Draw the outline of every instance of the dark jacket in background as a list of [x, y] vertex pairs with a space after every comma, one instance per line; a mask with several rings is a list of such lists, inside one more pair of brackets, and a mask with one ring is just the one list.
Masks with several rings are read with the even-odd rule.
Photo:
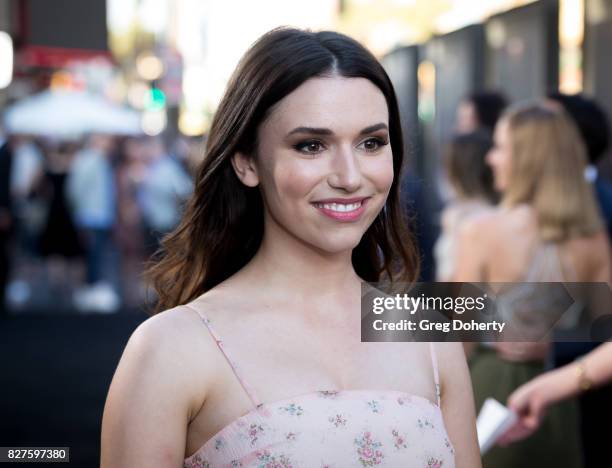
[[0, 216], [4, 219], [9, 218], [9, 226], [4, 226], [0, 222], [0, 315], [6, 314], [5, 299], [6, 286], [8, 282], [9, 264], [9, 245], [11, 231], [13, 230], [14, 216], [10, 189], [10, 185], [12, 162], [12, 152], [8, 142], [4, 142], [0, 148]]

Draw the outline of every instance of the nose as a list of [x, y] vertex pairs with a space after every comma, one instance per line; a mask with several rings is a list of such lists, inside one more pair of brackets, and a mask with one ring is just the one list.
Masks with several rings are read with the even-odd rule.
[[485, 157], [485, 162], [489, 167], [493, 168], [495, 165], [495, 156], [496, 158], [495, 152], [496, 150], [497, 149], [493, 148], [488, 151], [488, 152]]
[[362, 181], [362, 175], [360, 166], [357, 158], [350, 147], [342, 147], [331, 157], [331, 168], [328, 180], [329, 185], [334, 188], [349, 192], [357, 191], [361, 187]]

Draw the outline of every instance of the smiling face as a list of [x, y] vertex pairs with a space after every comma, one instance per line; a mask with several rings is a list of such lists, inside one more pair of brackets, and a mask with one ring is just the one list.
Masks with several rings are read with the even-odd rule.
[[494, 177], [494, 185], [496, 190], [503, 192], [507, 189], [510, 181], [511, 173], [511, 165], [512, 153], [509, 124], [506, 118], [502, 118], [496, 126], [494, 134], [494, 145], [488, 154], [486, 160], [492, 169]]
[[309, 79], [277, 104], [258, 131], [258, 150], [254, 160], [239, 154], [233, 160], [237, 174], [247, 186], [260, 186], [265, 208], [265, 231], [268, 236], [286, 234], [323, 252], [338, 253], [355, 248], [384, 205], [393, 181], [393, 159], [389, 136], [388, 110], [385, 98], [381, 91], [367, 79], [333, 76]]

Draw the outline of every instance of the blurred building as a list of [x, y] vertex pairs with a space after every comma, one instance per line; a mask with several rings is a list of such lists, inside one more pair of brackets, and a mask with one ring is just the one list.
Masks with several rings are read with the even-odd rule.
[[612, 60], [610, 60], [610, 47], [612, 43], [612, 0], [586, 0], [584, 42], [584, 91], [598, 99], [607, 110], [612, 126], [612, 85]]
[[[102, 0], [84, 2], [77, 0], [59, 0], [52, 2], [41, 0], [0, 0], [0, 30], [8, 33], [12, 39], [14, 58], [14, 68], [11, 86], [1, 91], [4, 101], [18, 99], [50, 86], [56, 72], [63, 70], [78, 63], [88, 63], [95, 59], [110, 65], [112, 60], [108, 46], [108, 39], [106, 25], [106, 2]], [[86, 77], [65, 75], [57, 75], [56, 80], [62, 79], [76, 86], [82, 85]]]

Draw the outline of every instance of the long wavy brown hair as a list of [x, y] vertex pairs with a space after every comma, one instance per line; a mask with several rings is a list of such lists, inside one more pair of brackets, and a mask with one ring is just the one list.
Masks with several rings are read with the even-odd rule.
[[259, 188], [246, 187], [237, 177], [231, 163], [231, 157], [239, 151], [256, 157], [258, 129], [268, 116], [273, 106], [310, 78], [334, 75], [367, 78], [384, 94], [388, 108], [390, 141], [393, 154], [394, 178], [386, 204], [352, 253], [352, 260], [356, 273], [366, 281], [392, 281], [413, 282], [418, 272], [419, 257], [413, 237], [409, 232], [399, 196], [399, 182], [404, 156], [398, 105], [390, 79], [377, 59], [361, 45], [347, 36], [331, 31], [313, 32], [290, 28], [278, 28], [267, 33], [254, 43], [240, 61], [230, 80], [211, 125], [203, 161], [197, 172], [194, 193], [177, 228], [165, 237], [145, 274], [157, 293], [157, 312], [191, 301], [237, 272], [251, 260], [260, 246], [263, 234], [264, 207]]

